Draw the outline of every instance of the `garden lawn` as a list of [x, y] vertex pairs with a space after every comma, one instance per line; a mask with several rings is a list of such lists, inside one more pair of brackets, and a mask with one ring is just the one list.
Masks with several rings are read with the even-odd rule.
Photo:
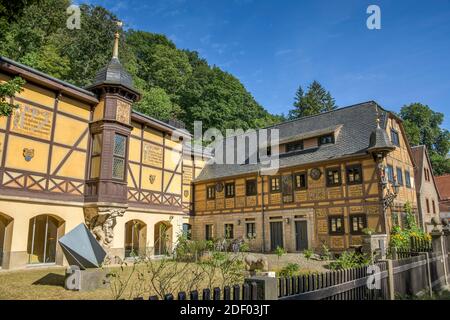
[[101, 289], [91, 292], [81, 292], [69, 291], [64, 289], [64, 282], [65, 268], [49, 268], [44, 269], [32, 269], [16, 271], [0, 271], [0, 299], [3, 300], [88, 300], [103, 300], [112, 299], [112, 295], [109, 287], [105, 289]]

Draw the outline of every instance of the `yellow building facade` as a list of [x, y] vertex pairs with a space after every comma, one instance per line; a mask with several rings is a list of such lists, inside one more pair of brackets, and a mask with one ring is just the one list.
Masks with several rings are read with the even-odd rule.
[[[114, 82], [108, 81], [108, 73], [120, 64], [114, 58], [104, 73], [100, 71], [94, 86], [88, 90], [81, 89], [5, 58], [0, 58], [0, 83], [20, 75], [27, 82], [21, 92], [10, 100], [17, 107], [9, 117], [0, 117], [0, 238], [1, 268], [12, 269], [38, 265], [67, 264], [56, 240], [81, 223], [86, 223], [111, 256], [123, 258], [142, 253], [160, 255], [170, 251], [178, 235], [189, 222], [189, 214], [192, 209], [191, 194], [191, 182], [202, 163], [189, 155], [183, 156], [182, 139], [172, 139], [172, 134], [179, 129], [160, 121], [132, 111], [131, 104], [139, 99], [139, 93], [132, 88], [132, 83], [121, 80]], [[119, 68], [122, 78], [126, 79], [126, 72]], [[189, 138], [189, 134], [181, 132], [181, 137]]]

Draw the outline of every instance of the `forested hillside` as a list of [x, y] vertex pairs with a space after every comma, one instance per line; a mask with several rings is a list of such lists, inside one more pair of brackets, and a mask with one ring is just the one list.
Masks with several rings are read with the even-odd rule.
[[[280, 121], [281, 117], [269, 114], [252, 96], [237, 78], [215, 66], [211, 66], [195, 52], [177, 49], [176, 45], [163, 35], [137, 30], [128, 30], [122, 33], [120, 56], [121, 62], [134, 78], [135, 85], [143, 95], [141, 102], [135, 105], [135, 109], [165, 121], [176, 118], [186, 123], [188, 129], [192, 129], [194, 120], [203, 122], [203, 128], [215, 127], [221, 130], [228, 128], [249, 128], [262, 127]], [[90, 84], [96, 72], [111, 59], [116, 16], [103, 7], [82, 5], [81, 30], [69, 30], [66, 26], [67, 15], [66, 10], [71, 4], [71, 0], [0, 0], [0, 55], [8, 57], [56, 77], [82, 87]]]

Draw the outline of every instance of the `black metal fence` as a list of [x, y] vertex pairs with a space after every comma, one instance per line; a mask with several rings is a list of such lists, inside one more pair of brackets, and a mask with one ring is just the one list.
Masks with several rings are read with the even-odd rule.
[[[180, 292], [174, 296], [173, 294], [165, 294], [162, 300], [206, 300], [204, 301], [213, 300], [232, 300], [236, 301], [243, 300], [258, 300], [258, 290], [256, 282], [251, 282], [249, 283], [245, 283], [242, 285], [226, 286], [222, 289], [217, 287], [212, 290], [208, 289], [205, 289], [200, 292], [196, 290], [192, 291], [188, 293], [184, 292]], [[149, 297], [148, 300], [161, 300], [158, 296], [154, 295]], [[138, 297], [133, 300], [145, 300], [144, 297]]]

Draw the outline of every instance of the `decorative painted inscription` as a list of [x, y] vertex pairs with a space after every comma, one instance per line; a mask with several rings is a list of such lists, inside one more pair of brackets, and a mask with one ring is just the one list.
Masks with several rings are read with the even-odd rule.
[[336, 188], [332, 188], [328, 189], [328, 197], [331, 199], [341, 198], [342, 196], [342, 191], [340, 187]]
[[192, 182], [193, 174], [193, 169], [191, 168], [184, 168], [183, 171], [183, 184], [190, 184]]
[[318, 233], [323, 234], [327, 234], [328, 232], [328, 228], [327, 221], [325, 220], [318, 220], [317, 223]]
[[163, 161], [163, 147], [151, 144], [152, 143], [144, 142], [143, 149], [143, 162], [144, 164], [151, 165], [157, 167], [162, 167]]
[[130, 122], [130, 105], [120, 100], [117, 101], [116, 116], [116, 120], [122, 123], [129, 124]]
[[319, 209], [315, 209], [316, 214], [317, 218], [326, 217], [326, 210], [325, 208], [321, 208]]
[[366, 206], [366, 212], [371, 215], [375, 215], [380, 213], [379, 208], [378, 206]]
[[12, 121], [12, 126], [11, 131], [18, 133], [27, 135], [43, 139], [49, 140], [51, 136], [51, 133], [53, 122], [52, 112], [36, 107], [25, 105], [20, 105], [18, 109], [13, 112]]
[[247, 206], [252, 206], [252, 207], [256, 206], [256, 196], [250, 196], [252, 197], [247, 197]]
[[236, 207], [245, 207], [245, 197], [236, 197]]
[[313, 201], [322, 200], [324, 200], [326, 197], [326, 193], [324, 188], [320, 188], [316, 189], [312, 189], [308, 191], [308, 198]]
[[341, 207], [333, 207], [328, 209], [329, 213], [330, 214], [334, 214], [338, 215], [339, 214], [343, 214], [343, 208]]
[[332, 244], [332, 248], [344, 248], [344, 242], [343, 238], [341, 238], [333, 237], [331, 242]]
[[296, 192], [295, 195], [295, 201], [298, 202], [302, 202], [307, 201], [307, 192]]
[[363, 207], [361, 206], [352, 206], [349, 209], [351, 214], [352, 213], [362, 213], [363, 211]]
[[349, 186], [348, 188], [348, 192], [350, 197], [359, 197], [363, 195], [363, 193], [362, 186], [358, 185], [354, 185], [356, 186]]

